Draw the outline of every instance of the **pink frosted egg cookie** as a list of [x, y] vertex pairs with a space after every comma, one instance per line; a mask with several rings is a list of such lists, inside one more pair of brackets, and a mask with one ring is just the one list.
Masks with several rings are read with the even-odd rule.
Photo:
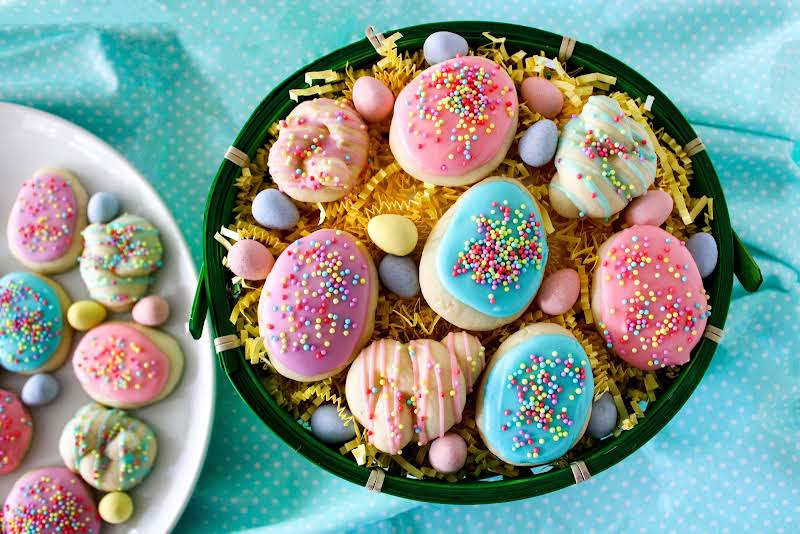
[[611, 349], [629, 364], [644, 370], [654, 370], [669, 366], [682, 365], [689, 361], [691, 352], [702, 336], [710, 310], [698, 269], [690, 253], [680, 240], [658, 227], [641, 225], [629, 228], [615, 234], [602, 245], [599, 252], [600, 264], [595, 270], [593, 279], [592, 310], [599, 329]]
[[355, 110], [345, 103], [324, 98], [299, 103], [284, 120], [279, 122], [279, 135], [269, 152], [268, 163], [269, 173], [280, 190], [296, 200], [304, 202], [327, 202], [343, 198], [362, 178], [367, 159], [368, 139], [367, 126]]
[[0, 388], [0, 476], [13, 471], [17, 468], [27, 454], [31, 441], [33, 429], [30, 415], [16, 395]]
[[8, 534], [78, 534], [96, 534], [100, 532], [101, 522], [91, 493], [78, 476], [63, 467], [47, 467], [28, 472], [18, 479], [7, 496], [3, 509], [3, 533]]
[[425, 70], [403, 89], [396, 100], [390, 132], [390, 145], [395, 158], [405, 171], [420, 180], [438, 185], [453, 186], [471, 184], [489, 175], [503, 160], [514, 138], [518, 121], [518, 98], [514, 83], [502, 67], [484, 57], [466, 56], [443, 61]]
[[35, 173], [33, 177], [23, 183], [12, 208], [7, 227], [7, 233], [10, 250], [21, 263], [31, 270], [42, 273], [58, 273], [72, 268], [81, 251], [82, 242], [79, 236], [87, 224], [86, 212], [87, 194], [79, 181], [68, 171], [56, 169], [44, 169]]
[[346, 367], [370, 338], [373, 330], [379, 283], [377, 273], [370, 255], [354, 237], [345, 232], [325, 229], [315, 232], [294, 242], [279, 256], [267, 278], [260, 299], [258, 311], [260, 333], [272, 364], [280, 374], [297, 381], [316, 381], [334, 375]]
[[85, 392], [96, 401], [104, 405], [119, 408], [137, 408], [157, 402], [171, 393], [183, 372], [183, 353], [175, 340], [165, 333], [136, 324], [111, 322], [98, 326], [86, 333], [76, 348], [73, 357], [73, 369]]

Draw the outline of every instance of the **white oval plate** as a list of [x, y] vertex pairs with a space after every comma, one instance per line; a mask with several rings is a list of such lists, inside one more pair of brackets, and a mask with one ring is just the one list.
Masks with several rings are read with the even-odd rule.
[[[12, 204], [22, 182], [41, 167], [58, 167], [70, 170], [79, 178], [89, 194], [100, 191], [112, 191], [118, 196], [125, 211], [145, 217], [160, 229], [165, 251], [165, 262], [150, 293], [163, 296], [171, 305], [171, 318], [163, 328], [178, 340], [184, 352], [186, 363], [183, 377], [171, 395], [161, 402], [132, 412], [154, 428], [159, 442], [159, 454], [151, 473], [141, 485], [131, 491], [135, 509], [133, 518], [121, 526], [104, 525], [103, 533], [166, 533], [176, 524], [192, 492], [205, 458], [213, 416], [215, 388], [215, 364], [207, 334], [197, 343], [192, 340], [185, 328], [197, 282], [197, 274], [186, 244], [172, 216], [148, 182], [123, 158], [107, 144], [81, 128], [60, 118], [37, 110], [0, 102], [0, 214], [4, 229], [0, 243], [0, 276], [13, 271], [25, 270], [9, 252], [5, 229]], [[25, 472], [39, 467], [63, 464], [58, 452], [58, 441], [63, 427], [79, 408], [90, 401], [75, 378], [71, 364], [68, 360], [55, 374], [63, 389], [54, 403], [48, 406], [31, 409], [34, 427], [32, 446], [22, 465], [12, 473], [0, 476], [0, 497], [3, 501], [17, 478]], [[76, 267], [70, 271], [52, 277], [63, 285], [74, 301], [90, 298]], [[19, 394], [26, 377], [3, 372], [0, 376], [0, 387]], [[128, 314], [116, 314], [115, 318], [130, 319]]]

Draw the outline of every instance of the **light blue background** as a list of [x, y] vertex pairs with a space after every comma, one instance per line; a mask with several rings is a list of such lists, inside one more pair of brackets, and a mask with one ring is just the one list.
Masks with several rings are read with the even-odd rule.
[[425, 505], [374, 494], [332, 477], [293, 452], [268, 431], [237, 398], [220, 373], [217, 413], [207, 464], [178, 531], [217, 532], [249, 528], [293, 532], [390, 531], [394, 532], [559, 531], [797, 532], [800, 527], [800, 343], [799, 314], [800, 218], [800, 8], [791, 2], [637, 2], [528, 1], [444, 2], [425, 8], [418, 2], [276, 2], [261, 6], [245, 2], [62, 1], [42, 3], [2, 0], [0, 4], [0, 98], [57, 113], [106, 139], [137, 166], [171, 206], [199, 264], [202, 220], [206, 193], [224, 151], [258, 102], [279, 80], [314, 58], [362, 37], [367, 23], [381, 30], [417, 23], [449, 19], [501, 20], [539, 27], [593, 44], [635, 67], [664, 91], [690, 119], [706, 145], [722, 180], [734, 225], [762, 266], [766, 283], [756, 296], [737, 288], [721, 345], [708, 373], [687, 405], [657, 437], [621, 464], [584, 484], [541, 498], [509, 504], [457, 508]]

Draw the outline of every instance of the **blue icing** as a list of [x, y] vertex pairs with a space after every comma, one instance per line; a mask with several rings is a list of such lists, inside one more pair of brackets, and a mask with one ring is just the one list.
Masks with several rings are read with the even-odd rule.
[[[534, 297], [541, 283], [548, 255], [548, 248], [540, 214], [537, 207], [523, 186], [513, 181], [490, 181], [473, 186], [460, 199], [440, 246], [437, 259], [437, 272], [444, 288], [460, 302], [484, 314], [494, 317], [509, 317], [523, 311]], [[497, 250], [502, 260], [491, 266], [484, 263]]]
[[57, 294], [51, 286], [40, 278], [32, 274], [19, 272], [8, 274], [0, 279], [0, 365], [12, 372], [32, 372], [38, 370], [47, 363], [59, 347], [63, 328], [62, 312]]
[[[594, 393], [594, 384], [589, 360], [579, 342], [570, 336], [558, 334], [541, 334], [529, 338], [503, 355], [490, 371], [483, 390], [481, 430], [485, 440], [505, 461], [520, 465], [531, 465], [551, 462], [565, 455], [576, 442], [589, 416]], [[546, 393], [535, 394], [531, 387], [532, 382]], [[545, 431], [543, 419], [548, 417], [553, 421]], [[555, 398], [543, 396], [561, 387]], [[581, 379], [576, 369], [584, 369], [585, 379]], [[546, 411], [539, 405], [542, 399], [546, 401], [542, 406], [551, 408]], [[551, 378], [544, 378], [546, 372]]]

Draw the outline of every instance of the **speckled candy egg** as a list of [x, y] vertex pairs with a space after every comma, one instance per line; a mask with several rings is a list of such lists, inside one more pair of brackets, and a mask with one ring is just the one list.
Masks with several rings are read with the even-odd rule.
[[299, 211], [289, 197], [277, 189], [267, 189], [258, 193], [253, 201], [251, 209], [253, 216], [260, 225], [273, 229], [287, 230], [296, 226], [299, 220]]
[[617, 410], [612, 395], [606, 391], [599, 399], [594, 401], [590, 418], [587, 429], [590, 435], [598, 439], [601, 439], [609, 435], [616, 428], [617, 420]]
[[452, 32], [440, 31], [430, 35], [424, 42], [423, 51], [426, 62], [430, 65], [434, 65], [441, 62], [454, 58], [458, 55], [462, 56], [467, 55], [469, 48], [467, 41], [461, 36]]
[[384, 214], [371, 218], [368, 224], [367, 231], [370, 238], [375, 244], [379, 248], [385, 252], [398, 256], [405, 256], [413, 251], [418, 241], [418, 232], [414, 223], [404, 216], [392, 214]]
[[551, 82], [544, 78], [538, 77], [528, 77], [523, 82], [521, 86], [521, 92], [523, 100], [531, 110], [538, 113], [547, 118], [551, 119], [557, 116], [563, 107], [564, 100], [563, 95], [559, 89]]
[[522, 160], [527, 164], [533, 167], [541, 167], [548, 163], [554, 156], [558, 142], [558, 130], [556, 124], [552, 121], [548, 119], [539, 120], [525, 132], [519, 142], [519, 153]]
[[118, 200], [114, 194], [107, 192], [100, 192], [91, 196], [87, 206], [88, 218], [91, 223], [107, 223], [116, 217], [120, 209], [120, 205]]
[[394, 105], [394, 96], [390, 89], [381, 81], [371, 76], [363, 76], [355, 82], [352, 93], [352, 97], [353, 103], [357, 111], [366, 122], [373, 123], [380, 122], [385, 120], [391, 116]]
[[228, 251], [227, 260], [228, 267], [235, 275], [248, 280], [264, 280], [272, 269], [275, 260], [269, 250], [261, 243], [254, 240], [240, 240], [234, 244], [232, 248]]
[[98, 511], [101, 518], [106, 522], [110, 524], [120, 524], [125, 522], [130, 518], [133, 513], [134, 508], [132, 499], [127, 493], [117, 491], [106, 494], [101, 500], [98, 505]]
[[416, 263], [410, 258], [406, 256], [400, 257], [389, 254], [385, 256], [381, 261], [379, 265], [379, 277], [384, 287], [393, 293], [403, 298], [410, 298], [419, 294], [420, 289], [418, 267]]
[[170, 307], [168, 301], [161, 297], [153, 295], [140, 300], [132, 309], [132, 316], [133, 320], [142, 325], [149, 326], [158, 326], [163, 324], [168, 320], [170, 312]]
[[[352, 440], [355, 436], [355, 429], [352, 423], [347, 426], [339, 415], [337, 407], [331, 403], [319, 406], [313, 413], [310, 422], [312, 432], [317, 439], [329, 444], [340, 444]], [[346, 417], [353, 417], [348, 409], [345, 409], [344, 413]]]
[[545, 313], [549, 315], [559, 315], [564, 313], [570, 309], [574, 305], [578, 298], [580, 293], [580, 280], [578, 272], [573, 269], [566, 268], [557, 271], [551, 274], [544, 279], [535, 300], [540, 309]]
[[74, 328], [79, 331], [87, 331], [101, 323], [107, 318], [107, 311], [105, 307], [96, 301], [90, 300], [75, 301], [68, 309], [67, 316], [68, 323]]
[[60, 387], [59, 383], [53, 375], [41, 373], [33, 375], [25, 382], [20, 395], [23, 403], [29, 406], [42, 406], [50, 403], [57, 397], [60, 391]]
[[702, 278], [709, 276], [715, 269], [718, 259], [718, 249], [714, 236], [708, 233], [702, 232], [691, 236], [685, 244], [695, 262]]
[[441, 473], [456, 473], [463, 467], [466, 461], [467, 453], [467, 445], [463, 438], [457, 433], [450, 432], [441, 437], [434, 440], [431, 445], [428, 453], [428, 457], [432, 467]]
[[629, 224], [640, 225], [648, 225], [659, 226], [666, 221], [673, 209], [673, 200], [670, 194], [660, 189], [654, 189], [648, 191], [643, 195], [634, 199], [623, 212], [623, 220]]

